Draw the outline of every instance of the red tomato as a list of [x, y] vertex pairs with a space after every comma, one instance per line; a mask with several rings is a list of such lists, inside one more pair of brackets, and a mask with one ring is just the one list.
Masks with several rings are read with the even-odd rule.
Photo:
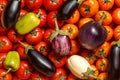
[[22, 9], [25, 5], [25, 0], [21, 0], [21, 7]]
[[46, 10], [53, 10], [51, 11], [55, 10], [58, 10], [62, 4], [63, 2], [63, 0], [43, 0], [43, 6], [44, 6]]
[[27, 10], [23, 9], [21, 9], [20, 12], [20, 18], [26, 14], [27, 12]]
[[39, 12], [37, 11], [40, 11], [40, 15], [39, 16], [40, 22], [39, 27], [44, 27], [45, 23], [46, 25], [47, 14], [45, 10], [41, 8], [39, 9], [37, 9], [32, 12], [37, 13]]
[[65, 65], [67, 58], [66, 56], [62, 57], [58, 57], [54, 52], [51, 52], [48, 56], [48, 57], [54, 64], [57, 68], [59, 67], [63, 67]]
[[11, 50], [12, 50], [12, 45], [13, 47], [12, 43], [7, 36], [0, 36], [0, 52], [5, 52], [5, 53]]
[[6, 6], [7, 2], [7, 0], [0, 0], [0, 17], [2, 13], [5, 6]]
[[67, 80], [67, 75], [66, 71], [62, 68], [58, 68], [57, 67], [56, 72], [51, 78], [51, 80]]
[[42, 6], [43, 0], [25, 0], [26, 5], [30, 10], [34, 10], [37, 9]]
[[31, 44], [35, 44], [39, 43], [42, 39], [43, 38], [43, 34], [42, 29], [41, 29], [38, 27], [36, 28], [27, 34], [26, 34], [25, 38], [28, 43]]
[[10, 29], [7, 34], [8, 38], [14, 43], [18, 43], [16, 42], [21, 41], [25, 38], [24, 37], [23, 35], [19, 35], [15, 30], [16, 29]]
[[21, 61], [20, 63], [20, 67], [18, 69], [15, 73], [16, 76], [20, 79], [29, 79], [31, 75], [31, 71], [32, 69], [30, 64], [26, 61]]
[[[0, 80], [12, 80], [12, 73], [10, 72], [6, 74], [7, 71], [6, 69], [2, 69], [2, 68], [0, 69]], [[5, 74], [6, 74], [6, 75]]]
[[120, 7], [120, 0], [114, 0], [116, 5], [118, 6], [116, 7]]
[[42, 41], [37, 44], [35, 46], [34, 44], [34, 48], [41, 53], [46, 56], [48, 55], [49, 49], [48, 44], [46, 42]]
[[6, 35], [7, 31], [6, 29], [1, 26], [0, 27], [0, 36]]
[[7, 55], [7, 53], [0, 53], [0, 68], [3, 68], [3, 62]]

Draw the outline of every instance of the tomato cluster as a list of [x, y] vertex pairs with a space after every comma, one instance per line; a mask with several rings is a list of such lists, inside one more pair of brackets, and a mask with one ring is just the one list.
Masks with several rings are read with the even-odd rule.
[[[108, 57], [111, 47], [112, 43], [120, 38], [120, 0], [84, 0], [84, 1], [74, 12], [71, 17], [67, 20], [57, 20], [59, 28], [68, 33], [71, 40], [71, 50], [68, 56], [59, 57], [55, 55], [55, 54], [51, 48], [51, 44], [50, 43], [49, 38], [51, 34], [54, 30], [55, 28], [54, 19], [57, 15], [58, 14], [58, 10], [61, 6], [66, 0], [22, 0], [20, 15], [19, 17], [21, 17], [27, 13], [32, 12], [37, 13], [39, 9], [40, 11], [40, 22], [39, 26], [27, 34], [26, 35], [22, 35], [18, 34], [14, 28], [14, 27], [8, 30], [4, 29], [0, 22], [0, 80], [3, 80], [3, 76], [4, 80], [76, 80], [78, 78], [72, 74], [67, 67], [67, 59], [69, 56], [77, 54], [82, 56], [89, 61], [94, 71], [94, 75], [102, 79], [103, 80], [107, 80], [107, 71], [109, 62]], [[104, 13], [106, 16], [101, 24], [106, 28], [107, 32], [107, 36], [106, 40], [102, 45], [97, 48], [93, 50], [88, 50], [81, 46], [78, 41], [77, 37], [79, 32], [79, 28], [83, 25], [89, 21], [96, 20], [94, 21], [99, 21], [101, 17]], [[46, 76], [40, 73], [34, 69], [27, 59], [24, 48], [20, 43], [19, 45], [18, 41], [22, 41], [26, 44], [32, 45], [35, 49], [41, 53], [46, 56], [55, 64], [56, 68], [56, 74], [51, 77]], [[13, 50], [18, 51], [21, 60], [20, 64], [20, 68], [15, 72], [10, 72], [6, 75], [2, 76], [5, 74], [6, 70], [3, 65], [3, 62], [8, 52]], [[7, 4], [8, 0], [0, 0], [0, 17], [2, 13], [4, 8]], [[86, 80], [95, 80], [91, 78], [89, 79]]]

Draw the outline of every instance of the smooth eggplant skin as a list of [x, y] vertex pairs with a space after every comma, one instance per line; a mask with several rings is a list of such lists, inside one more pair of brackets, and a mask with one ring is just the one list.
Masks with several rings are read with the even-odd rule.
[[73, 13], [76, 9], [76, 7], [77, 9], [79, 5], [77, 0], [68, 0], [64, 3], [63, 4], [58, 11], [58, 19], [62, 20], [66, 20], [70, 18]]
[[108, 76], [108, 80], [120, 80], [120, 46], [119, 48], [117, 44], [116, 44], [112, 46], [111, 49], [109, 57], [109, 63]]
[[5, 7], [2, 14], [1, 20], [2, 26], [6, 28], [7, 29], [9, 29], [14, 26], [19, 16], [21, 7], [21, 0], [9, 0], [7, 5]]
[[38, 71], [47, 76], [53, 76], [54, 75], [56, 71], [56, 67], [54, 65], [47, 57], [35, 50], [31, 49], [29, 49], [27, 55], [28, 59], [34, 68]]

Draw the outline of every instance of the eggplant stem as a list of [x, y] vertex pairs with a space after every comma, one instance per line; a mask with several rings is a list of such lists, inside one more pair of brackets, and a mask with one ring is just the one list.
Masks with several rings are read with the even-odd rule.
[[85, 0], [78, 0], [78, 2], [76, 2], [80, 5], [77, 7], [81, 7], [80, 6], [83, 2]]
[[9, 69], [5, 72], [4, 76], [8, 74], [12, 69], [13, 68], [7, 68]]
[[54, 18], [55, 26], [55, 30], [58, 31], [59, 31], [59, 28], [57, 22], [57, 18]]
[[38, 13], [36, 15], [39, 19], [41, 12], [41, 11], [42, 10], [38, 9]]
[[120, 47], [120, 39], [114, 44], [117, 44], [118, 47]]
[[101, 26], [103, 21], [106, 17], [106, 15], [103, 11], [103, 15], [102, 13], [100, 20], [98, 22]]

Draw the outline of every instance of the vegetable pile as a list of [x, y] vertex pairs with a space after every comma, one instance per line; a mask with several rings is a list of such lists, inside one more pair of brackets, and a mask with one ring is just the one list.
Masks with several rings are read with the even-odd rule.
[[0, 0], [0, 80], [120, 80], [120, 14], [120, 0]]

